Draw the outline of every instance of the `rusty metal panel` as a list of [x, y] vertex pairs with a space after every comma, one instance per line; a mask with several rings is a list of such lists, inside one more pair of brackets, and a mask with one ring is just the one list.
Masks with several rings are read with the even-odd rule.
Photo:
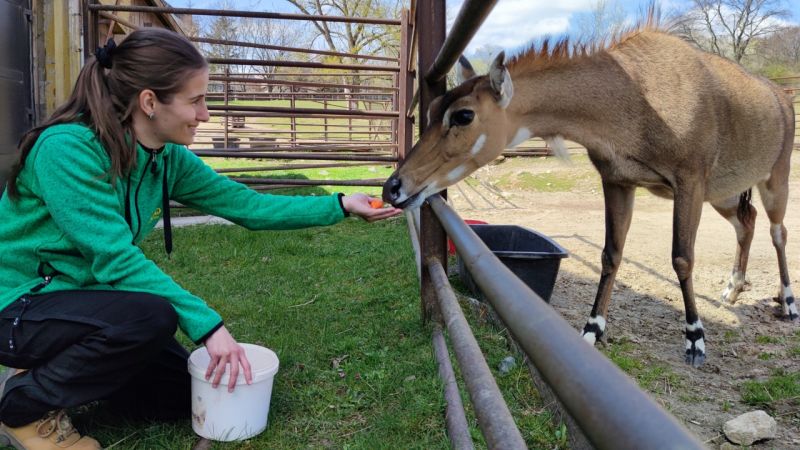
[[5, 185], [5, 181], [11, 167], [17, 159], [16, 145], [21, 135], [33, 125], [33, 114], [31, 72], [31, 21], [29, 0], [0, 0], [0, 100], [0, 161], [0, 191]]

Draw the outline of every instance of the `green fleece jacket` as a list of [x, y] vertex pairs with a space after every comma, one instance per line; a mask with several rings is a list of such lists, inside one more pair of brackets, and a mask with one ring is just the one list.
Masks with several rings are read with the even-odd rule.
[[[137, 291], [158, 295], [168, 299], [178, 313], [180, 328], [196, 343], [221, 325], [221, 317], [201, 299], [185, 290], [148, 259], [137, 245], [150, 233], [161, 216], [163, 171], [167, 169], [169, 197], [190, 207], [224, 218], [252, 230], [292, 229], [333, 224], [343, 219], [344, 215], [337, 196], [301, 197], [260, 194], [215, 172], [184, 146], [168, 144], [161, 153], [153, 154], [138, 146], [137, 166], [129, 176], [120, 177], [112, 184], [109, 177], [110, 159], [92, 130], [78, 123], [51, 126], [43, 132], [32, 149], [17, 180], [20, 197], [12, 201], [7, 194], [0, 199], [0, 310], [44, 283], [40, 268], [57, 273], [38, 293], [75, 289], [105, 289]], [[129, 202], [130, 224], [126, 221], [126, 196]]]

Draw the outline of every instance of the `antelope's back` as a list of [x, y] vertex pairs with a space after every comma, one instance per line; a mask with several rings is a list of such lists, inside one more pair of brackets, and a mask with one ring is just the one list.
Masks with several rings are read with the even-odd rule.
[[657, 31], [643, 31], [615, 48], [610, 52], [625, 70], [638, 80], [647, 103], [654, 113], [656, 121], [663, 122], [669, 130], [668, 137], [675, 140], [667, 145], [676, 146], [675, 157], [695, 161], [710, 168], [707, 183], [708, 200], [728, 196], [744, 190], [768, 176], [776, 162], [786, 151], [787, 135], [793, 137], [794, 119], [790, 100], [775, 84], [764, 78], [749, 73], [739, 65], [727, 59], [699, 50], [678, 37]]

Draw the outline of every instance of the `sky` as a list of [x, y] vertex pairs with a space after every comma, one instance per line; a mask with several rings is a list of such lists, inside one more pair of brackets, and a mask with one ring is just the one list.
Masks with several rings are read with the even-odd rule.
[[[482, 47], [489, 46], [499, 47], [512, 51], [525, 46], [539, 38], [546, 36], [578, 35], [580, 19], [590, 12], [597, 0], [499, 0], [465, 52], [468, 56]], [[294, 12], [293, 7], [284, 0], [228, 0], [236, 9], [249, 10], [267, 10], [279, 12]], [[609, 0], [609, 3], [617, 3], [624, 12], [627, 21], [633, 23], [651, 0]], [[220, 4], [220, 0], [168, 0], [174, 7], [185, 7], [190, 4], [196, 8], [213, 8]], [[788, 20], [794, 24], [800, 24], [800, 0], [783, 0], [783, 5], [792, 15]], [[666, 13], [677, 10], [685, 9], [691, 0], [660, 0], [662, 12]], [[448, 28], [452, 25], [464, 0], [447, 0], [447, 24]]]

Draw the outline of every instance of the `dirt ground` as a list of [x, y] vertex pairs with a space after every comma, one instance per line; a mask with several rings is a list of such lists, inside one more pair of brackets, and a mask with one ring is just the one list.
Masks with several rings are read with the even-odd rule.
[[[735, 235], [731, 225], [705, 204], [697, 238], [694, 283], [699, 313], [706, 331], [707, 363], [697, 370], [683, 364], [684, 309], [681, 293], [670, 261], [672, 202], [637, 190], [634, 213], [609, 312], [606, 338], [610, 344], [627, 340], [631, 356], [649, 365], [665, 366], [673, 375], [657, 383], [650, 393], [712, 449], [725, 442], [721, 428], [728, 419], [758, 408], [742, 403], [740, 385], [746, 380], [764, 380], [777, 368], [800, 371], [800, 357], [790, 351], [798, 346], [800, 325], [777, 317], [774, 299], [779, 287], [778, 268], [769, 233], [768, 221], [755, 191], [754, 204], [759, 211], [747, 276], [752, 288], [742, 293], [735, 305], [722, 305], [718, 299], [727, 284], [735, 250]], [[449, 190], [450, 201], [463, 219], [479, 219], [495, 224], [516, 224], [535, 229], [550, 236], [569, 251], [569, 258], [563, 260], [551, 303], [577, 329], [582, 328], [591, 309], [599, 276], [600, 256], [604, 240], [604, 210], [599, 178], [584, 155], [573, 156], [571, 166], [552, 158], [513, 158], [482, 168], [466, 181]], [[787, 250], [790, 272], [795, 294], [800, 291], [800, 155], [794, 155], [789, 205], [785, 224], [789, 232]], [[778, 422], [778, 438], [751, 446], [756, 449], [800, 449], [800, 414], [796, 399], [769, 412]], [[538, 189], [523, 185], [525, 177], [545, 180]], [[558, 180], [572, 182], [569, 191], [558, 191]]]

